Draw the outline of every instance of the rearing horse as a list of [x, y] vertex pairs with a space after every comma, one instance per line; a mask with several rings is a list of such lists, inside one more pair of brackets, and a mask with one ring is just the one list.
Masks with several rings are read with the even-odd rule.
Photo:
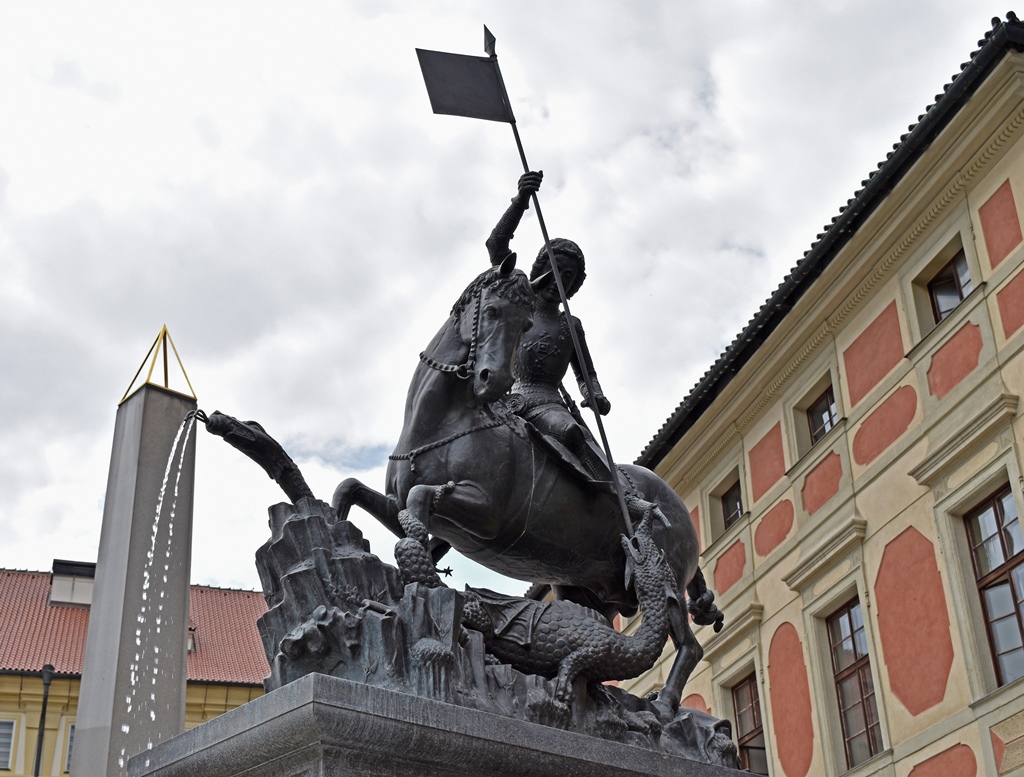
[[[522, 333], [532, 326], [534, 293], [524, 273], [514, 269], [514, 254], [500, 266], [486, 270], [462, 293], [449, 318], [422, 353], [409, 387], [403, 431], [387, 468], [386, 497], [352, 478], [339, 484], [332, 503], [340, 519], [346, 519], [353, 504], [366, 509], [400, 537], [405, 537], [401, 519], [413, 518], [433, 535], [489, 569], [523, 581], [551, 583], [558, 595], [596, 608], [610, 617], [616, 612], [635, 614], [638, 600], [625, 583], [626, 560], [620, 537], [624, 526], [617, 498], [572, 474], [541, 446], [499, 400], [513, 385], [511, 365]], [[618, 467], [634, 501], [656, 504], [664, 520], [654, 526], [653, 539], [664, 553], [677, 585], [668, 593], [670, 633], [678, 653], [657, 705], [670, 715], [677, 709], [684, 684], [703, 653], [688, 623], [684, 589], [690, 594], [690, 610], [696, 622], [720, 626], [722, 618], [698, 568], [699, 547], [695, 528], [683, 503], [665, 482], [645, 468], [629, 465]]]

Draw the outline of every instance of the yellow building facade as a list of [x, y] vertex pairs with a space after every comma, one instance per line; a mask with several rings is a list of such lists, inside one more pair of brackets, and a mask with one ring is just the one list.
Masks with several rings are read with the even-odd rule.
[[[754, 319], [686, 398], [640, 457], [674, 488], [689, 508], [702, 538], [701, 566], [727, 618], [723, 632], [697, 631], [706, 653], [686, 689], [684, 703], [732, 720], [744, 756], [753, 770], [788, 777], [823, 775], [941, 777], [1024, 774], [1024, 539], [1018, 517], [1024, 510], [1024, 153], [1024, 29], [1013, 16], [994, 27], [962, 70], [841, 211]], [[668, 649], [655, 669], [626, 686], [640, 694], [661, 686], [673, 657]]]
[[[95, 563], [55, 561], [52, 573], [0, 569], [0, 705], [0, 775], [16, 776], [69, 774], [80, 688]], [[255, 622], [267, 609], [261, 593], [193, 585], [190, 589], [189, 648], [186, 671], [185, 729], [189, 729], [263, 695], [262, 681], [269, 671]], [[47, 691], [44, 682], [45, 666], [55, 669]]]
[[[13, 722], [8, 766], [5, 770], [0, 759], [0, 774], [22, 777], [35, 774], [36, 755], [38, 746], [44, 687], [41, 676], [8, 674], [0, 676], [0, 720]], [[77, 677], [55, 677], [50, 684], [38, 774], [56, 776], [69, 774], [70, 758], [81, 680]], [[188, 682], [186, 694], [186, 730], [261, 696], [263, 692], [262, 686]]]

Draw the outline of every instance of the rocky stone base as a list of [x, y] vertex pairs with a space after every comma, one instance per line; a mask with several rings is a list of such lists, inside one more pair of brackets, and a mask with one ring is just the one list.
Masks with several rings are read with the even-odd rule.
[[553, 679], [520, 672], [488, 655], [481, 632], [462, 626], [464, 595], [452, 589], [402, 583], [398, 570], [372, 555], [368, 544], [355, 524], [337, 520], [329, 505], [314, 499], [300, 499], [296, 505], [281, 503], [269, 509], [271, 537], [255, 556], [269, 610], [258, 623], [271, 671], [265, 683], [267, 692], [282, 688], [311, 674], [321, 674], [407, 695], [411, 703], [416, 697], [560, 729], [703, 762], [731, 766], [737, 763], [730, 722], [683, 708], [671, 719], [664, 719], [652, 703], [612, 686], [589, 685], [578, 677], [570, 706], [555, 700]]

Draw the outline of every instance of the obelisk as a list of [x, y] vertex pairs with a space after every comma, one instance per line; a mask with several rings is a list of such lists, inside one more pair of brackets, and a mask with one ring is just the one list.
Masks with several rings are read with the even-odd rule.
[[130, 386], [117, 411], [82, 678], [71, 770], [76, 777], [105, 777], [123, 773], [129, 757], [184, 731], [192, 515], [196, 436], [186, 434], [182, 423], [197, 406], [195, 396], [171, 390], [167, 379], [168, 347], [173, 347], [165, 326], [150, 351], [154, 364], [163, 349], [164, 385], [152, 382], [153, 366], [145, 383], [132, 393]]

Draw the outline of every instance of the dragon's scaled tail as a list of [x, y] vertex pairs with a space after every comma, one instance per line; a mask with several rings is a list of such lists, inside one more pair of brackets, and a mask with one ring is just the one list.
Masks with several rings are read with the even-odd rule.
[[699, 625], [713, 625], [715, 633], [721, 632], [724, 622], [724, 614], [714, 602], [714, 595], [707, 585], [702, 572], [698, 567], [687, 588], [687, 593], [689, 598], [688, 609], [693, 622]]

